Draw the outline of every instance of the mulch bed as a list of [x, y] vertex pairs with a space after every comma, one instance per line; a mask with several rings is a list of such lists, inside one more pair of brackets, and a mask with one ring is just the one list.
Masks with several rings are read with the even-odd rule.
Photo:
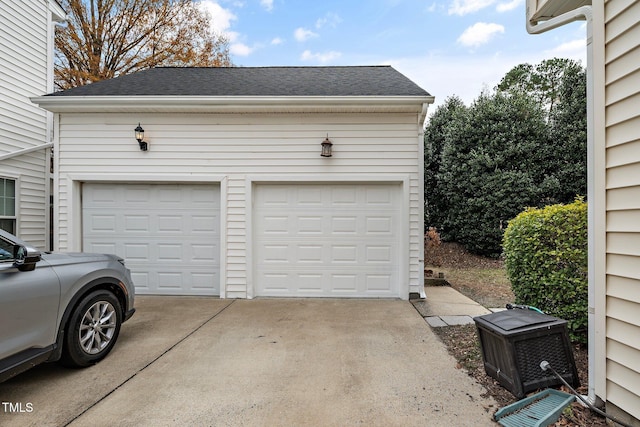
[[[457, 361], [457, 368], [463, 369], [487, 390], [486, 396], [492, 396], [497, 404], [494, 412], [501, 408], [519, 400], [492, 378], [485, 373], [479, 342], [477, 337], [475, 324], [434, 328], [433, 329]], [[454, 243], [439, 242], [435, 245], [428, 242], [425, 246], [426, 259], [434, 261], [431, 265], [462, 269], [479, 268], [504, 268], [503, 261], [481, 257], [468, 253], [461, 246]], [[605, 419], [577, 402], [574, 402], [554, 425], [562, 427], [603, 427], [607, 426]], [[588, 352], [586, 346], [576, 345], [572, 348], [581, 385], [577, 390], [582, 395], [587, 395], [588, 379]], [[479, 283], [471, 292], [477, 294], [485, 291], [494, 293], [497, 289]], [[562, 386], [561, 391], [571, 392]], [[464, 294], [466, 289], [457, 289]], [[456, 288], [455, 283], [451, 283], [452, 287]]]
[[[457, 369], [463, 369], [487, 390], [486, 395], [493, 397], [498, 406], [494, 408], [494, 412], [519, 400], [484, 371], [483, 362], [475, 325], [462, 325], [434, 328], [433, 329], [446, 346], [449, 352], [457, 361]], [[554, 426], [607, 427], [606, 420], [575, 401]], [[588, 353], [586, 348], [577, 344], [573, 349], [576, 366], [581, 385], [577, 390], [582, 395], [587, 395], [588, 377]], [[559, 390], [569, 392], [571, 391], [563, 387]]]

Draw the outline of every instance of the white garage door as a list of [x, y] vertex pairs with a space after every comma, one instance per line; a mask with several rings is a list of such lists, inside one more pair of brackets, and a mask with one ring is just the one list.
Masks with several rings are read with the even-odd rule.
[[144, 294], [188, 295], [219, 295], [220, 189], [214, 185], [174, 184], [106, 184], [88, 183], [83, 185], [83, 250], [87, 252], [113, 253], [125, 258], [127, 267], [131, 270], [137, 293]]
[[256, 185], [254, 201], [254, 277], [256, 294], [264, 296], [377, 297], [399, 296], [401, 185], [383, 184], [281, 184]]

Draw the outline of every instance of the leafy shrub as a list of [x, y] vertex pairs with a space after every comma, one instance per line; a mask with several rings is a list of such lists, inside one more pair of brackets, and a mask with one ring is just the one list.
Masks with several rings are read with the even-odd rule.
[[534, 306], [551, 315], [567, 320], [569, 332], [572, 341], [585, 342], [588, 317], [588, 298], [587, 205], [583, 200], [579, 199], [569, 205], [551, 205], [541, 209], [528, 209], [511, 220], [504, 234], [503, 245], [506, 268], [517, 303]]
[[532, 100], [522, 95], [506, 95], [498, 93], [492, 95], [486, 94], [478, 98], [466, 112], [459, 111], [447, 130], [438, 179], [447, 201], [441, 232], [444, 241], [456, 241], [464, 245], [467, 250], [476, 254], [493, 257], [500, 256], [504, 225], [527, 206], [540, 206], [542, 183], [546, 175], [547, 162], [541, 155], [540, 147], [548, 144], [548, 134], [542, 109]]
[[425, 261], [428, 260], [429, 265], [436, 266], [442, 266], [442, 257], [436, 249], [441, 246], [441, 239], [439, 233], [435, 227], [429, 227], [424, 237], [425, 247]]
[[558, 203], [571, 203], [577, 194], [586, 194], [587, 163], [586, 70], [577, 62], [568, 59], [554, 58], [536, 65], [520, 64], [507, 73], [494, 91], [486, 90], [468, 107], [457, 97], [447, 98], [428, 120], [424, 133], [425, 225], [439, 229], [443, 241], [459, 242], [472, 253], [494, 257], [501, 254], [504, 224], [528, 206], [541, 207]]

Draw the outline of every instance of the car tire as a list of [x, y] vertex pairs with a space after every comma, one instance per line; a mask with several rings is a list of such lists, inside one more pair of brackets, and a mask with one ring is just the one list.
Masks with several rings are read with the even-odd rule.
[[85, 367], [96, 363], [103, 359], [112, 349], [118, 337], [122, 321], [122, 311], [120, 303], [114, 294], [106, 290], [97, 290], [84, 297], [71, 314], [64, 336], [64, 344], [60, 361], [66, 367]]

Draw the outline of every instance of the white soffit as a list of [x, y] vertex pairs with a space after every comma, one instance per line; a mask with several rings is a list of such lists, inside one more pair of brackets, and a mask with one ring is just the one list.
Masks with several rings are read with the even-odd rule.
[[529, 3], [533, 10], [530, 10], [530, 19], [532, 22], [545, 21], [569, 12], [583, 6], [590, 6], [593, 2], [590, 0], [530, 0]]

